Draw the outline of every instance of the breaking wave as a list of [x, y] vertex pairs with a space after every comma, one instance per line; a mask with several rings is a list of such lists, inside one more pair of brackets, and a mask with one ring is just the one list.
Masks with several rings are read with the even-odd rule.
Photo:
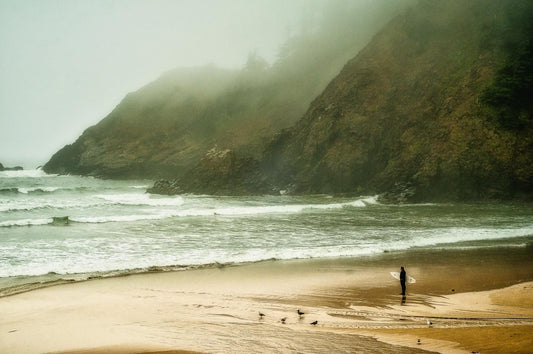
[[105, 194], [103, 195], [96, 195], [96, 197], [105, 201], [113, 204], [128, 205], [136, 205], [140, 206], [144, 205], [153, 206], [178, 206], [183, 204], [184, 200], [181, 196], [169, 197], [154, 198], [149, 194]]
[[[156, 209], [151, 213], [124, 215], [82, 216], [74, 216], [69, 218], [70, 221], [80, 223], [131, 222], [145, 220], [158, 220], [175, 217], [191, 217], [224, 216], [230, 217], [249, 216], [269, 214], [294, 214], [306, 211], [319, 210], [338, 209], [348, 207], [360, 208], [369, 205], [377, 203], [375, 197], [367, 197], [362, 199], [342, 203], [320, 204], [300, 204], [278, 205], [256, 206], [242, 206], [202, 208], [160, 209]], [[111, 204], [120, 205], [146, 206], [159, 207], [178, 207], [184, 205], [184, 200], [181, 196], [169, 198], [152, 198], [147, 194], [140, 195], [136, 194], [118, 194], [113, 195], [98, 195], [97, 197]], [[0, 223], [0, 227], [31, 226], [53, 224], [53, 218], [37, 218], [35, 219], [7, 220]], [[85, 204], [73, 204], [69, 205], [63, 205], [62, 208], [81, 206], [96, 206]], [[53, 205], [40, 205], [39, 208], [50, 207]]]
[[34, 169], [36, 170], [30, 170], [8, 171], [0, 171], [0, 178], [39, 178], [52, 177], [56, 177], [59, 175], [55, 174], [48, 174], [43, 171], [39, 169]]

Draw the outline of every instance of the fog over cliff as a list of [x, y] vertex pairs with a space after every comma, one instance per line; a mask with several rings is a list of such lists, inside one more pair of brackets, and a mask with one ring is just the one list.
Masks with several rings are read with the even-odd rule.
[[[259, 0], [254, 2], [243, 0], [201, 1], [81, 1], [29, 1], [5, 0], [0, 3], [0, 151], [0, 161], [6, 164], [23, 164], [29, 167], [44, 163], [60, 147], [75, 140], [87, 127], [98, 122], [110, 112], [128, 92], [134, 91], [172, 68], [202, 66], [210, 64], [227, 69], [238, 69], [244, 67], [252, 54], [270, 66], [290, 51], [290, 39], [302, 33], [314, 32], [324, 15], [330, 16], [340, 9], [385, 6], [399, 7], [397, 1], [306, 1], [302, 0], [284, 1]], [[332, 31], [344, 25], [333, 20], [331, 24]]]

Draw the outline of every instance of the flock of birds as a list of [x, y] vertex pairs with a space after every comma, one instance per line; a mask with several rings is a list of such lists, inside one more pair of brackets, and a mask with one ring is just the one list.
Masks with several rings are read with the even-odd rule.
[[[297, 313], [300, 319], [302, 319], [305, 314], [305, 313], [299, 309], [298, 308]], [[287, 317], [284, 317], [280, 319], [280, 321], [282, 324], [286, 324]], [[259, 319], [261, 320], [266, 316], [264, 313], [260, 312], [259, 313]], [[432, 327], [433, 324], [434, 323], [426, 319], [428, 327]], [[318, 324], [318, 320], [316, 320], [312, 322], [309, 324], [315, 326]], [[421, 339], [418, 339], [417, 342], [418, 345], [421, 345]], [[474, 354], [478, 354], [478, 352], [474, 351], [471, 352]]]
[[[297, 312], [299, 319], [302, 319], [305, 314], [305, 313], [298, 309]], [[284, 317], [280, 319], [280, 321], [282, 324], [286, 324], [287, 317]], [[266, 316], [264, 313], [260, 312], [259, 313], [259, 319], [261, 320]], [[432, 321], [426, 320], [428, 327], [432, 327], [433, 323]], [[315, 326], [318, 324], [318, 320], [316, 320], [312, 322], [309, 324]], [[420, 338], [418, 341], [418, 344], [420, 344]]]
[[[302, 319], [305, 314], [305, 313], [299, 309], [298, 308], [297, 313], [300, 319]], [[280, 319], [280, 321], [282, 324], [286, 324], [287, 317], [284, 317]], [[259, 313], [259, 319], [261, 320], [266, 316], [264, 313], [260, 312]], [[315, 326], [318, 324], [318, 321], [316, 320], [312, 322], [309, 324]]]
[[[305, 314], [305, 313], [299, 309], [298, 308], [297, 313], [300, 319], [302, 319]], [[286, 324], [287, 317], [284, 317], [280, 319], [280, 321], [282, 324]], [[266, 316], [264, 313], [260, 312], [259, 313], [259, 319], [261, 320]], [[432, 327], [433, 324], [434, 323], [429, 320], [426, 320], [428, 327]], [[318, 324], [318, 321], [316, 320], [312, 322], [309, 324], [315, 326]], [[420, 339], [418, 339], [417, 342], [418, 346], [422, 344]], [[477, 352], [473, 352], [471, 353], [477, 354]]]

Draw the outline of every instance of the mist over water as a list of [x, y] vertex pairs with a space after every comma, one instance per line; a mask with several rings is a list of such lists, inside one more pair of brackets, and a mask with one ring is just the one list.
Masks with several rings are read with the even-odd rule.
[[347, 256], [355, 257], [420, 248], [487, 247], [506, 245], [523, 247], [533, 240], [532, 206], [528, 204], [462, 204], [382, 205], [373, 197], [338, 198], [325, 195], [302, 196], [217, 197], [196, 195], [158, 196], [144, 193], [149, 181], [112, 181], [83, 177], [46, 175], [39, 171], [0, 172], [0, 276], [4, 281], [22, 276], [90, 274], [145, 269], [151, 267], [205, 265], [216, 263], [251, 262], [269, 259], [285, 259]]

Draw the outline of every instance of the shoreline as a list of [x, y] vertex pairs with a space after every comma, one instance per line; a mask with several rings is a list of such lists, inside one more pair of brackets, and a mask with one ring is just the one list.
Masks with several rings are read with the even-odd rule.
[[[205, 269], [213, 269], [231, 267], [244, 267], [256, 264], [278, 262], [285, 263], [312, 262], [339, 262], [346, 265], [356, 265], [356, 266], [385, 263], [394, 260], [405, 263], [410, 262], [412, 258], [427, 260], [433, 258], [433, 254], [439, 255], [452, 253], [467, 254], [471, 253], [498, 254], [503, 249], [514, 251], [519, 249], [518, 254], [522, 254], [521, 250], [531, 249], [533, 254], [533, 240], [529, 237], [522, 237], [524, 243], [515, 245], [469, 246], [463, 247], [461, 244], [470, 245], [471, 241], [458, 243], [451, 247], [442, 248], [437, 246], [433, 247], [415, 247], [403, 250], [387, 251], [379, 253], [364, 254], [357, 256], [342, 256], [283, 259], [267, 259], [241, 262], [237, 262], [196, 264], [156, 265], [144, 268], [123, 269], [82, 273], [71, 273], [63, 274], [52, 272], [47, 274], [14, 276], [0, 278], [0, 298], [11, 296], [31, 291], [60, 285], [112, 278], [126, 277], [136, 275], [187, 271]], [[418, 266], [422, 262], [418, 261], [414, 263]], [[505, 243], [506, 239], [496, 240]], [[516, 237], [511, 240], [516, 241]]]
[[[463, 250], [420, 250], [398, 253], [386, 253], [378, 257], [317, 259], [258, 262], [244, 265], [170, 272], [158, 272], [97, 279], [54, 286], [0, 298], [0, 351], [14, 353], [64, 352], [69, 353], [105, 352], [128, 353], [155, 352], [234, 352], [240, 349], [250, 352], [315, 352], [322, 349], [332, 352], [343, 352], [359, 348], [367, 352], [469, 352], [473, 351], [494, 352], [507, 348], [510, 339], [516, 339], [516, 351], [533, 346], [533, 263], [530, 247]], [[398, 270], [404, 264], [408, 273], [417, 279], [417, 283], [408, 287], [405, 301], [399, 294], [399, 283], [387, 273]], [[301, 318], [296, 314], [297, 308], [307, 313]], [[435, 323], [429, 327], [426, 323], [427, 319]], [[486, 338], [476, 342], [468, 338]], [[265, 313], [264, 318], [259, 318], [258, 312]], [[309, 323], [319, 321], [315, 327]]]

